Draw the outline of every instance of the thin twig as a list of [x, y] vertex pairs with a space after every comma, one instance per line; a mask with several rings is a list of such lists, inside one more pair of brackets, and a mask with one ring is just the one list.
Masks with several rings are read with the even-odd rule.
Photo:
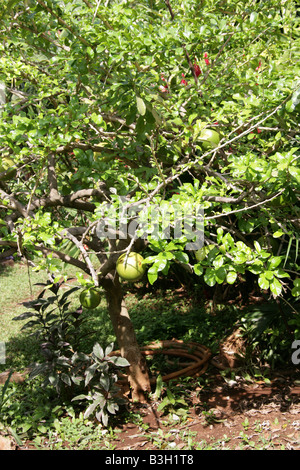
[[165, 0], [165, 3], [170, 13], [172, 21], [173, 19], [174, 21], [175, 16], [171, 6], [169, 0]]
[[88, 254], [83, 245], [82, 239], [81, 241], [80, 241], [67, 230], [65, 230], [61, 233], [61, 237], [70, 239], [77, 247], [80, 251], [88, 268], [92, 278], [96, 287], [98, 287], [99, 284], [98, 277], [92, 263]]
[[98, 0], [97, 3], [95, 11], [93, 17], [93, 22], [94, 22], [97, 15], [98, 10], [101, 0]]
[[205, 220], [209, 220], [227, 216], [233, 214], [234, 214], [245, 211], [251, 210], [259, 206], [271, 201], [281, 195], [285, 190], [285, 188], [284, 188], [270, 198], [265, 199], [257, 203], [250, 206], [245, 207], [228, 212], [214, 215], [212, 216], [206, 217]]

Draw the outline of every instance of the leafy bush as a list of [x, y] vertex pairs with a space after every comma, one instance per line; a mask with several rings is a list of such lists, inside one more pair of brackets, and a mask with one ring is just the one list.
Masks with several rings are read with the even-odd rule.
[[[86, 410], [84, 416], [86, 418], [95, 413], [97, 420], [102, 422], [106, 427], [108, 423], [109, 414], [114, 415], [119, 409], [119, 404], [124, 402], [120, 395], [120, 388], [115, 385], [118, 379], [117, 369], [121, 367], [129, 366], [128, 361], [124, 358], [117, 356], [109, 356], [113, 349], [113, 344], [109, 345], [104, 352], [100, 345], [96, 343], [93, 348], [93, 353], [89, 356], [75, 353], [72, 359], [74, 363], [80, 363], [80, 370], [83, 370], [84, 380], [84, 388], [90, 390], [87, 395], [82, 394], [73, 398], [73, 400], [87, 400], [91, 403]], [[72, 377], [76, 383], [80, 384], [82, 380], [80, 377]]]
[[267, 365], [282, 367], [291, 361], [292, 347], [293, 340], [300, 338], [299, 331], [299, 314], [295, 309], [292, 304], [284, 304], [274, 301], [270, 301], [261, 305], [257, 305], [247, 309], [241, 317], [240, 322], [247, 346], [246, 351], [246, 357], [248, 364]]
[[[70, 305], [69, 296], [77, 291], [79, 287], [74, 287], [60, 294], [61, 283], [51, 283], [50, 281], [46, 283], [40, 283], [44, 288], [37, 298], [31, 301], [22, 303], [24, 306], [31, 309], [14, 318], [15, 321], [31, 319], [22, 327], [22, 330], [31, 330], [31, 334], [40, 342], [40, 350], [46, 361], [40, 363], [34, 364], [30, 375], [31, 379], [40, 374], [45, 377], [44, 387], [49, 383], [56, 389], [58, 393], [63, 393], [65, 386], [71, 386], [70, 374], [71, 364], [71, 358], [80, 343], [81, 337], [79, 328], [84, 320], [81, 309], [74, 311], [69, 309]], [[46, 297], [44, 297], [46, 293], [51, 293]]]
[[[73, 287], [61, 294], [58, 293], [62, 283], [54, 284], [50, 282], [42, 284], [45, 288], [37, 299], [22, 304], [32, 309], [14, 318], [16, 320], [31, 319], [21, 328], [25, 330], [30, 329], [32, 335], [36, 336], [40, 342], [41, 351], [45, 361], [34, 364], [29, 375], [29, 380], [39, 376], [44, 377], [43, 387], [52, 386], [58, 394], [64, 398], [76, 400], [87, 400], [92, 402], [85, 412], [85, 418], [95, 412], [96, 418], [106, 426], [108, 422], [109, 414], [115, 414], [123, 400], [118, 395], [121, 391], [116, 385], [118, 378], [117, 369], [130, 365], [125, 358], [109, 355], [113, 350], [113, 342], [106, 348], [104, 353], [100, 345], [96, 343], [91, 354], [86, 354], [78, 349], [82, 336], [80, 328], [84, 320], [81, 308], [74, 311], [69, 309], [70, 305], [69, 297], [81, 287]], [[75, 393], [88, 391], [87, 395], [80, 394], [74, 398]], [[53, 293], [44, 299], [45, 292]]]

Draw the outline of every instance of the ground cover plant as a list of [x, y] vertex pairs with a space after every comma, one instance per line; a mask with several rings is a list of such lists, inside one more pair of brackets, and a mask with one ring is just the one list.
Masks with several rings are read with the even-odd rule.
[[[52, 0], [25, 1], [11, 0], [3, 5], [0, 17], [1, 52], [0, 67], [1, 97], [0, 136], [1, 159], [0, 180], [1, 258], [15, 257], [46, 277], [45, 294], [37, 299], [30, 298], [30, 313], [23, 314], [22, 321], [36, 312], [35, 322], [42, 322], [47, 333], [64, 354], [65, 366], [69, 372], [72, 341], [60, 336], [68, 332], [70, 339], [79, 325], [64, 329], [81, 312], [68, 303], [67, 293], [51, 304], [51, 292], [67, 282], [66, 264], [75, 269], [77, 296], [85, 306], [84, 315], [91, 318], [96, 311], [102, 320], [106, 301], [111, 327], [103, 320], [107, 336], [103, 345], [97, 338], [88, 353], [97, 344], [105, 350], [111, 343], [107, 338], [112, 335], [125, 363], [132, 401], [146, 403], [151, 391], [150, 369], [140, 347], [147, 338], [147, 313], [143, 324], [129, 315], [130, 293], [141, 293], [155, 304], [159, 290], [190, 289], [203, 307], [221, 318], [234, 311], [228, 331], [237, 326], [248, 333], [248, 357], [255, 351], [259, 363], [275, 364], [290, 361], [292, 345], [299, 341], [299, 315], [297, 304], [299, 297], [299, 96], [299, 6], [293, 1], [275, 2], [271, 0], [255, 2], [223, 1], [112, 1], [101, 2]], [[182, 325], [170, 312], [157, 320], [157, 332], [169, 338], [179, 333], [186, 341], [205, 338], [196, 324], [203, 314], [209, 337], [207, 312], [198, 309], [188, 318], [182, 315]], [[78, 378], [65, 372], [63, 383], [75, 385]], [[251, 311], [241, 315], [238, 308], [256, 302]], [[215, 340], [221, 341], [221, 331], [217, 330]], [[103, 359], [98, 348], [95, 357]], [[88, 300], [90, 293], [97, 303]], [[60, 314], [60, 325], [54, 323]]]

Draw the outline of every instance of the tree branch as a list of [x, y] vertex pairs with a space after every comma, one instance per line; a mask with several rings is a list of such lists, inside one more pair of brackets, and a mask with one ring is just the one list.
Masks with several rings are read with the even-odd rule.
[[11, 194], [7, 194], [4, 190], [0, 189], [0, 198], [4, 200], [9, 202], [9, 206], [5, 206], [11, 209], [16, 211], [25, 218], [27, 217], [27, 213], [26, 209], [23, 205], [23, 204], [18, 201], [15, 197], [15, 196]]
[[55, 199], [59, 198], [59, 195], [57, 183], [57, 177], [55, 167], [56, 162], [53, 154], [49, 154], [48, 159], [48, 181], [50, 192], [49, 194], [51, 199], [55, 200]]
[[196, 74], [194, 66], [191, 60], [185, 45], [183, 44], [182, 46], [184, 50], [188, 63], [190, 69], [194, 78], [196, 85], [198, 82], [198, 78]]
[[170, 13], [172, 21], [173, 19], [174, 21], [175, 16], [171, 6], [169, 0], [165, 0], [165, 3]]
[[271, 197], [270, 197], [263, 199], [256, 203], [248, 206], [228, 212], [214, 215], [212, 216], [206, 217], [205, 220], [215, 219], [218, 218], [223, 217], [227, 217], [228, 215], [235, 214], [240, 212], [249, 211], [266, 203], [271, 201], [281, 195], [285, 190], [285, 188], [284, 188]]
[[58, 207], [60, 206], [78, 209], [83, 211], [94, 212], [96, 208], [95, 204], [91, 202], [82, 200], [84, 198], [88, 198], [95, 197], [98, 201], [102, 201], [107, 200], [107, 195], [106, 197], [105, 192], [100, 189], [96, 188], [92, 188], [90, 189], [85, 189], [79, 190], [69, 195], [63, 196], [58, 193], [54, 196], [47, 196], [35, 199], [31, 204], [30, 209], [34, 210], [40, 207]]
[[[89, 271], [86, 264], [83, 262], [64, 253], [58, 250], [56, 250], [52, 248], [48, 248], [41, 244], [40, 245], [36, 245], [32, 247], [37, 251], [39, 251], [45, 255], [52, 254], [53, 254], [54, 257], [59, 259], [64, 262], [72, 265], [79, 268], [80, 269], [88, 274], [89, 274]], [[0, 246], [9, 246], [15, 249], [15, 252], [18, 248], [18, 243], [15, 241], [4, 240], [0, 240]]]

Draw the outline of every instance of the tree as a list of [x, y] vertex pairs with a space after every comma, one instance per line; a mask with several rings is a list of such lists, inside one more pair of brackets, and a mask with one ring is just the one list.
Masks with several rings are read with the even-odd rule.
[[[69, 263], [90, 276], [91, 284], [105, 288], [111, 320], [122, 355], [130, 362], [129, 379], [134, 399], [143, 400], [150, 386], [148, 374], [123, 297], [123, 289], [115, 270], [119, 254], [135, 251], [143, 253], [149, 283], [153, 284], [176, 265], [210, 286], [237, 284], [246, 274], [254, 275], [261, 289], [268, 290], [274, 297], [299, 296], [298, 264], [299, 218], [299, 116], [300, 108], [299, 23], [297, 5], [291, 1], [240, 2], [236, 0], [178, 1], [141, 1], [49, 0], [25, 1], [11, 0], [2, 5], [0, 79], [6, 89], [6, 102], [1, 101], [2, 111], [0, 123], [1, 157], [0, 189], [2, 247], [14, 247], [19, 254], [49, 270], [55, 282], [62, 272], [62, 263]], [[221, 140], [211, 146], [201, 139], [203, 129], [216, 130]]]

